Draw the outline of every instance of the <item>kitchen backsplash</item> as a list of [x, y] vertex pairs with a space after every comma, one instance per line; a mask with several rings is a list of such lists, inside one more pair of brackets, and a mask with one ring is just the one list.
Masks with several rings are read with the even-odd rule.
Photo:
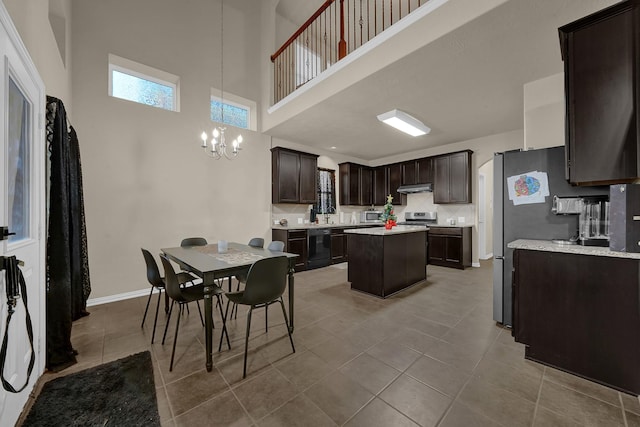
[[[437, 205], [433, 203], [433, 193], [418, 193], [407, 195], [407, 205], [403, 206], [394, 205], [394, 212], [397, 216], [399, 221], [404, 221], [404, 212], [429, 211], [436, 211], [438, 214], [438, 224], [449, 224], [450, 219], [454, 219], [457, 225], [475, 225], [475, 204], [449, 205]], [[274, 204], [272, 207], [272, 223], [280, 221], [282, 219], [286, 219], [290, 225], [295, 225], [309, 220], [311, 205], [302, 205]], [[368, 207], [356, 206], [339, 206], [336, 214], [328, 215], [329, 219], [328, 223], [338, 224], [340, 223], [349, 224], [353, 212], [359, 222], [359, 213]], [[318, 220], [321, 225], [325, 223], [325, 215], [318, 215]], [[382, 210], [382, 206], [376, 206], [375, 210]]]

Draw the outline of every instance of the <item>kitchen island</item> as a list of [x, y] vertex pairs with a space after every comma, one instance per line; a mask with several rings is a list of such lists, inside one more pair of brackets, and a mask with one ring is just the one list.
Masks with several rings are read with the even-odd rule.
[[558, 245], [549, 241], [533, 240], [517, 240], [507, 245], [514, 250], [513, 309], [513, 334], [516, 341], [525, 344], [525, 357], [635, 395], [640, 394], [640, 253], [617, 252], [605, 247], [573, 245]]
[[385, 298], [411, 286], [426, 280], [426, 256], [427, 228], [423, 226], [397, 226], [389, 230], [382, 227], [363, 229], [348, 229], [344, 231], [347, 236], [348, 256], [348, 280], [351, 284], [352, 289], [380, 297]]

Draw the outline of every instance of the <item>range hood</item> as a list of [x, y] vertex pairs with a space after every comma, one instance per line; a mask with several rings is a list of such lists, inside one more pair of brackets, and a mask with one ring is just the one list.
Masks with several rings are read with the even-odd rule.
[[406, 185], [402, 185], [396, 190], [400, 193], [407, 194], [411, 193], [432, 192], [432, 186], [431, 182], [426, 184], [418, 184]]

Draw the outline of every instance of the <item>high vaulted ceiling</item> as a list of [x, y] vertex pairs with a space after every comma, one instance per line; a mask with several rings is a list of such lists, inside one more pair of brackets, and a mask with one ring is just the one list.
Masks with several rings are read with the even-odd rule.
[[[558, 27], [613, 4], [616, 0], [510, 0], [496, 8], [386, 67], [362, 79], [339, 93], [295, 114], [265, 131], [270, 135], [305, 145], [335, 152], [371, 161], [390, 156], [523, 128], [523, 84], [561, 72], [563, 68], [558, 41]], [[375, 116], [395, 108], [403, 110], [421, 120], [433, 130], [429, 135], [413, 138], [400, 133], [378, 121]], [[281, 0], [277, 13], [288, 10], [287, 19], [305, 21], [306, 10], [298, 0]], [[318, 0], [311, 3], [313, 11]]]

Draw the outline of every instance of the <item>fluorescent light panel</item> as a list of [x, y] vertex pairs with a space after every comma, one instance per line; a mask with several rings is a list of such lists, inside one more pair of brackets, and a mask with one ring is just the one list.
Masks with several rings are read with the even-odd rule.
[[379, 115], [378, 114], [377, 119], [395, 128], [412, 136], [418, 136], [428, 134], [432, 130], [417, 119], [402, 111], [396, 109]]

